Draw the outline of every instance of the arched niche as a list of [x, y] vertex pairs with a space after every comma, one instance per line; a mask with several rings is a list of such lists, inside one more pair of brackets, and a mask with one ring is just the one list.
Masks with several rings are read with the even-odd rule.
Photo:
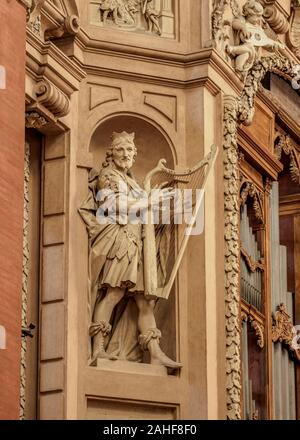
[[[175, 151], [171, 142], [163, 132], [155, 125], [148, 120], [131, 114], [117, 114], [109, 117], [100, 122], [90, 138], [89, 151], [92, 155], [93, 159], [93, 166], [97, 171], [101, 168], [104, 160], [106, 151], [110, 144], [112, 133], [125, 131], [129, 133], [135, 132], [135, 144], [138, 150], [137, 158], [132, 170], [134, 176], [137, 181], [141, 185], [147, 173], [155, 167], [159, 160], [163, 158], [167, 160], [167, 166], [174, 169], [175, 165]], [[155, 315], [157, 323], [157, 327], [162, 333], [162, 337], [160, 344], [163, 351], [169, 356], [174, 359], [176, 358], [176, 321], [177, 293], [174, 289], [167, 301], [162, 299], [157, 302], [155, 309]], [[146, 352], [144, 362], [148, 362]]]
[[135, 141], [138, 151], [137, 158], [133, 168], [133, 173], [140, 184], [146, 174], [157, 165], [158, 161], [162, 158], [167, 160], [168, 167], [174, 168], [174, 159], [173, 148], [170, 141], [167, 138], [158, 128], [148, 121], [139, 117], [132, 115], [123, 114], [110, 117], [101, 122], [95, 130], [91, 138], [89, 149], [93, 156], [94, 167], [98, 169], [101, 165], [105, 157], [105, 152], [111, 141], [111, 136], [114, 131], [118, 132], [125, 131], [130, 133], [135, 132]]

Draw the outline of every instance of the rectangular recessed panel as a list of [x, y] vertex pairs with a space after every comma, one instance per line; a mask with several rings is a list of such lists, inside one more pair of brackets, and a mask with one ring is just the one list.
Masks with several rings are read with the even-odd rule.
[[87, 419], [90, 420], [131, 420], [177, 420], [178, 406], [171, 406], [159, 404], [154, 404], [136, 401], [105, 400], [88, 398], [87, 401]]
[[63, 358], [64, 356], [64, 346], [65, 330], [64, 307], [64, 303], [54, 303], [52, 304], [47, 304], [43, 305], [42, 310], [41, 344], [41, 360], [47, 360]]

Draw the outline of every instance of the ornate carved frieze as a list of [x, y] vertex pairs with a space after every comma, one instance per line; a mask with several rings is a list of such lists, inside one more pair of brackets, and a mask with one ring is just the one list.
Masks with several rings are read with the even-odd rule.
[[286, 304], [282, 303], [278, 306], [278, 310], [275, 313], [273, 317], [272, 336], [272, 340], [274, 343], [279, 342], [286, 346], [289, 351], [294, 358], [300, 361], [300, 349], [296, 346], [295, 346], [293, 342], [296, 335], [292, 321], [290, 315], [288, 314]]
[[279, 161], [282, 157], [282, 154], [285, 153], [290, 159], [290, 171], [291, 179], [296, 183], [300, 184], [300, 153], [297, 148], [296, 144], [288, 134], [282, 133], [278, 133], [277, 140], [276, 138], [274, 151]]
[[93, 25], [97, 25], [106, 28], [118, 29], [130, 31], [145, 32], [155, 35], [165, 37], [174, 38], [175, 34], [174, 28], [175, 24], [174, 6], [172, 0], [95, 0], [90, 1], [91, 21]]

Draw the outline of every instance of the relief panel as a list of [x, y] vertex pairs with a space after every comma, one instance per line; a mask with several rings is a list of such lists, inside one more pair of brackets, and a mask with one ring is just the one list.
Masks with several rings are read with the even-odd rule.
[[105, 28], [112, 28], [134, 32], [147, 33], [166, 38], [175, 38], [175, 0], [94, 0], [90, 2], [90, 24]]

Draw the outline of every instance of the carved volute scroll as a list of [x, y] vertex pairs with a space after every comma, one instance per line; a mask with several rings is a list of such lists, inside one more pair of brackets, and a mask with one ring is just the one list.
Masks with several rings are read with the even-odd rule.
[[106, 29], [115, 29], [124, 30], [132, 32], [141, 32], [163, 37], [168, 38], [175, 38], [175, 25], [174, 0], [94, 0], [90, 2], [90, 10], [91, 24], [100, 26]]

